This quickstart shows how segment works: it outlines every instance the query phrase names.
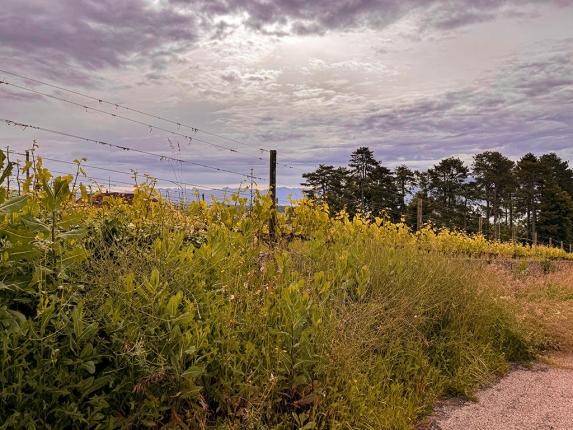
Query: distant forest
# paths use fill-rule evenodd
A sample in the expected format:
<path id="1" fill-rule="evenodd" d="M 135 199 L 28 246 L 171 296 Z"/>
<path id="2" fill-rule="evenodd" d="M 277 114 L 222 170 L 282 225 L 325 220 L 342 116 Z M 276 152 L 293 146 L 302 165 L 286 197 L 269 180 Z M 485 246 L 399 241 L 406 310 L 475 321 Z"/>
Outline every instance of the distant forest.
<path id="1" fill-rule="evenodd" d="M 361 212 L 371 217 L 385 215 L 394 221 L 402 219 L 411 226 L 415 226 L 418 197 L 423 198 L 423 220 L 435 226 L 461 230 L 472 233 L 478 233 L 481 216 L 483 234 L 492 239 L 510 240 L 514 231 L 520 240 L 531 240 L 536 232 L 539 243 L 548 243 L 550 238 L 556 246 L 562 241 L 568 245 L 573 242 L 573 171 L 568 164 L 554 153 L 537 156 L 529 152 L 516 163 L 499 152 L 487 151 L 474 155 L 472 164 L 468 165 L 456 157 L 447 158 L 425 171 L 415 171 L 402 164 L 391 171 L 376 160 L 373 151 L 366 147 L 360 147 L 352 153 L 347 167 L 336 167 L 329 165 L 320 165 L 317 170 L 302 175 L 305 181 L 302 185 L 308 197 L 328 204 L 333 214 L 344 209 L 351 215 Z"/>

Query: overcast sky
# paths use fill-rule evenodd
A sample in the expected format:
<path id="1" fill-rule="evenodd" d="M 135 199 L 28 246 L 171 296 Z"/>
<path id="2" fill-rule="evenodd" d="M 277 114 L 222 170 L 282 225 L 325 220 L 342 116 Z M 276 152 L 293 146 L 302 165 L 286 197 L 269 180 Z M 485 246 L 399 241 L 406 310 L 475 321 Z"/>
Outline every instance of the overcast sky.
<path id="1" fill-rule="evenodd" d="M 300 175 L 322 163 L 342 165 L 357 146 L 370 146 L 383 164 L 389 167 L 404 163 L 414 168 L 427 168 L 441 158 L 454 155 L 470 160 L 473 153 L 488 149 L 501 151 L 514 158 L 530 151 L 536 153 L 553 151 L 573 161 L 573 0 L 449 0 L 2 0 L 0 8 L 0 68 L 152 113 L 241 141 L 235 142 L 150 119 L 2 73 L 1 80 L 133 118 L 240 151 L 236 153 L 70 105 L 4 85 L 0 86 L 0 117 L 249 174 L 251 167 L 266 185 L 268 155 L 257 148 L 277 148 L 280 161 L 292 167 L 279 166 L 279 186 L 297 186 L 301 181 Z M 0 124 L 0 145 L 24 150 L 36 139 L 41 154 L 67 160 L 87 156 L 89 164 L 127 171 L 131 168 L 165 178 L 215 186 L 237 185 L 242 176 L 158 159 L 72 139 Z M 128 176 L 88 169 L 93 176 L 129 181 Z M 53 169 L 69 170 L 69 166 L 47 162 Z"/>

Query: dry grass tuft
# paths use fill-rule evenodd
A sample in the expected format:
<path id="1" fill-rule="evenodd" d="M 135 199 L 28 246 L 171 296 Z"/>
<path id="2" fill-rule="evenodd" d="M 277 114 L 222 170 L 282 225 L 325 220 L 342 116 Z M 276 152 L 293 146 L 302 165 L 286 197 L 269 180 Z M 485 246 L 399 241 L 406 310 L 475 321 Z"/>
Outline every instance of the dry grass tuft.
<path id="1" fill-rule="evenodd" d="M 506 269 L 494 269 L 495 277 L 500 283 L 501 297 L 513 302 L 518 310 L 517 315 L 518 320 L 526 326 L 536 345 L 542 350 L 573 351 L 573 265 L 566 264 L 554 268 L 546 274 L 538 271 L 529 274 L 526 268 L 511 271 Z"/>

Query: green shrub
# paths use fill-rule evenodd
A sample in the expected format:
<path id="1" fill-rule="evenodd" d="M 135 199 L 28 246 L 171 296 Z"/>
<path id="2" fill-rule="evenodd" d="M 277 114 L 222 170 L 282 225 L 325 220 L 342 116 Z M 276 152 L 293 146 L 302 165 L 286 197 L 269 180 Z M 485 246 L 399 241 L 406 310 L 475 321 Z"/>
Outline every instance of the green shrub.
<path id="1" fill-rule="evenodd" d="M 279 243 L 268 243 L 269 199 L 258 198 L 253 208 L 246 208 L 246 201 L 238 198 L 209 206 L 194 202 L 184 214 L 163 201 L 148 199 L 153 192 L 143 184 L 131 206 L 113 201 L 103 208 L 80 207 L 70 202 L 69 178 L 49 182 L 20 201 L 0 199 L 1 276 L 0 283 L 1 366 L 0 371 L 0 429 L 38 428 L 216 428 L 225 429 L 413 428 L 418 419 L 429 412 L 436 399 L 445 394 L 470 395 L 475 387 L 508 368 L 509 361 L 527 359 L 532 352 L 526 332 L 516 323 L 511 303 L 500 299 L 495 280 L 487 267 L 418 248 L 404 226 L 328 217 L 326 210 L 302 203 L 279 217 Z"/>

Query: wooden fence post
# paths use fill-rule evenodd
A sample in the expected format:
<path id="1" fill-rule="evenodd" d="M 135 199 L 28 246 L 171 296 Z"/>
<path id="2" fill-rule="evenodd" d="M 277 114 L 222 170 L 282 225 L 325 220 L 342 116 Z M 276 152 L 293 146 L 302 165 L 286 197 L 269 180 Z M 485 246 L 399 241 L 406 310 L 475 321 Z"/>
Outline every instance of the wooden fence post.
<path id="1" fill-rule="evenodd" d="M 29 150 L 26 150 L 25 152 L 26 164 L 27 166 L 30 160 L 30 157 Z M 26 170 L 26 180 L 28 181 L 30 177 L 30 170 L 29 166 Z"/>
<path id="2" fill-rule="evenodd" d="M 271 212 L 269 222 L 269 233 L 271 240 L 275 240 L 276 236 L 276 209 L 277 211 L 276 202 L 276 172 L 277 150 L 270 150 L 269 181 L 269 188 L 270 196 L 272 201 L 271 206 Z"/>
<path id="3" fill-rule="evenodd" d="M 8 145 L 6 148 L 6 158 L 7 164 L 6 164 L 9 169 L 10 165 L 10 149 Z M 10 180 L 11 174 L 9 174 L 6 179 L 7 179 L 7 189 L 6 187 L 7 192 L 7 196 L 9 199 L 10 195 Z"/>

